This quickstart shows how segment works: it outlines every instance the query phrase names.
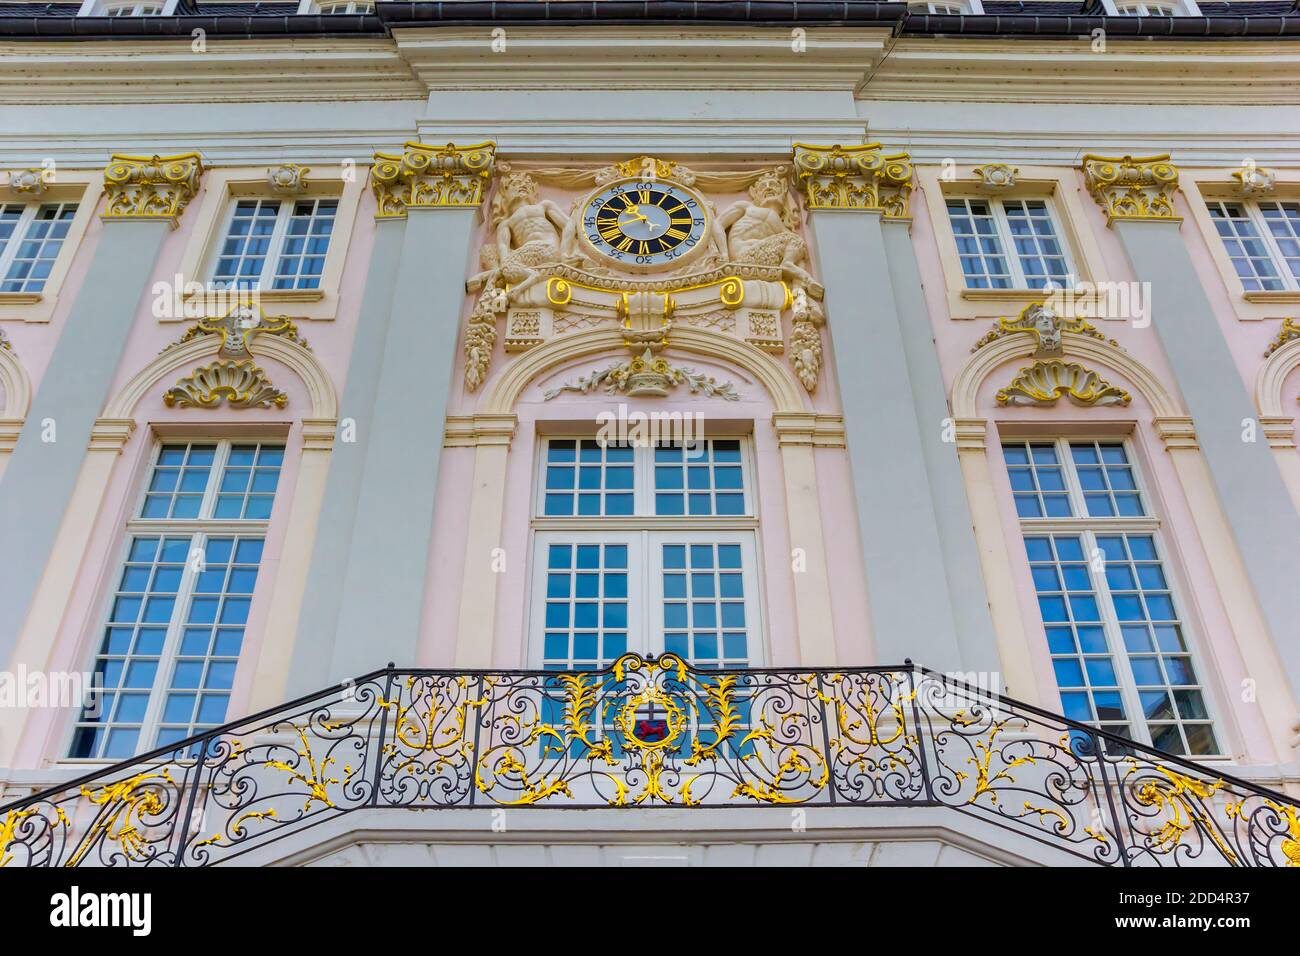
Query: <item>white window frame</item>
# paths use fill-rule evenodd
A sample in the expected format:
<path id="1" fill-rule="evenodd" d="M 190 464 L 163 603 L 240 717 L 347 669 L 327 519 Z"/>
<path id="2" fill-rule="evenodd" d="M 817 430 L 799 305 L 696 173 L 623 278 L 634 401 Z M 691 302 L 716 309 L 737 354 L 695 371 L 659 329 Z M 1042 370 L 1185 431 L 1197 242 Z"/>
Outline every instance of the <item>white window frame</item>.
<path id="1" fill-rule="evenodd" d="M 374 0 L 323 0 L 300 0 L 298 14 L 307 14 L 336 15 L 342 14 L 361 15 L 373 13 L 375 8 Z M 327 11 L 324 7 L 336 7 L 345 6 L 344 10 L 331 9 Z"/>
<path id="2" fill-rule="evenodd" d="M 1066 281 L 1072 285 L 1079 283 L 1079 274 L 1073 251 L 1052 197 L 1035 195 L 988 196 L 963 192 L 943 195 L 943 213 L 954 248 L 957 268 L 963 291 L 985 293 L 1043 291 L 1030 285 L 1024 273 L 1005 208 L 1005 201 L 1023 202 L 1038 201 L 1043 203 L 1067 267 Z M 1012 284 L 1008 289 L 1000 289 L 992 286 L 974 287 L 968 284 L 968 277 L 962 267 L 960 250 L 947 205 L 949 201 L 981 201 L 989 204 L 1003 258 L 1008 262 Z M 971 215 L 967 206 L 967 216 Z"/>
<path id="3" fill-rule="evenodd" d="M 1229 726 L 1223 721 L 1205 665 L 1211 660 L 1184 596 L 1190 593 L 1165 543 L 1161 519 L 1153 513 L 1153 500 L 1130 439 L 1112 435 L 1029 436 L 1012 434 L 1002 436 L 1000 444 L 1054 444 L 1074 517 L 1015 517 L 1021 530 L 1020 545 L 1023 550 L 1025 536 L 1069 534 L 1082 538 L 1089 577 L 1098 605 L 1103 628 L 1131 732 L 1139 743 L 1153 745 L 1131 663 L 1104 569 L 1099 572 L 1092 566 L 1099 551 L 1097 536 L 1147 534 L 1155 541 L 1158 559 L 1176 610 L 1187 651 L 1195 669 L 1199 688 L 1219 752 L 1215 754 L 1182 754 L 1189 759 L 1229 759 L 1224 735 Z M 1084 442 L 1122 444 L 1145 516 L 1091 517 L 1069 446 Z M 1046 635 L 1047 622 L 1038 619 L 1043 650 L 1051 658 Z M 1030 581 L 1037 610 L 1036 589 Z M 1059 689 L 1053 673 L 1053 687 Z"/>
<path id="4" fill-rule="evenodd" d="M 711 434 L 705 440 L 739 440 L 745 515 L 654 515 L 654 445 L 634 447 L 633 514 L 629 516 L 548 516 L 544 515 L 547 450 L 552 440 L 593 440 L 592 434 L 560 433 L 539 436 L 533 471 L 532 566 L 526 612 L 527 666 L 536 669 L 543 667 L 548 548 L 551 544 L 574 543 L 626 544 L 628 548 L 628 652 L 657 655 L 664 652 L 662 612 L 663 598 L 662 543 L 739 544 L 741 549 L 749 669 L 763 666 L 767 659 L 764 598 L 759 585 L 761 574 L 753 441 L 749 434 Z M 716 627 L 721 641 L 722 626 Z"/>
<path id="5" fill-rule="evenodd" d="M 210 537 L 261 538 L 264 550 L 258 565 L 259 577 L 266 568 L 266 544 L 272 519 L 215 519 L 202 516 L 213 513 L 232 446 L 248 444 L 285 447 L 283 438 L 275 436 L 255 436 L 232 438 L 168 436 L 156 438 L 129 516 L 122 529 L 112 578 L 99 604 L 88 667 L 94 672 L 101 651 L 121 578 L 137 536 L 190 537 L 190 548 L 180 579 L 144 715 L 141 720 L 136 755 L 155 749 L 165 702 L 171 688 L 198 574 L 197 559 L 204 555 Z M 216 448 L 197 518 L 140 518 L 161 451 L 165 446 L 215 444 Z M 68 761 L 101 763 L 125 758 L 103 756 L 77 757 L 68 756 L 82 723 L 80 710 L 75 716 L 60 754 Z M 238 668 L 246 659 L 242 643 L 229 699 L 233 699 L 233 688 L 238 685 Z M 279 477 L 282 481 L 286 462 L 282 459 Z M 245 622 L 243 641 L 247 640 L 249 623 Z M 282 486 L 278 480 L 275 495 L 280 496 Z M 255 589 L 249 599 L 257 599 Z"/>
<path id="6" fill-rule="evenodd" d="M 1211 198 L 1206 200 L 1207 211 L 1216 237 L 1228 261 L 1230 273 L 1249 295 L 1256 292 L 1271 293 L 1286 291 L 1300 291 L 1300 278 L 1294 274 L 1265 219 L 1259 201 L 1236 198 Z M 1256 231 L 1256 238 L 1262 243 L 1283 287 L 1278 290 L 1259 289 L 1255 290 L 1245 289 L 1243 277 L 1238 274 L 1223 236 L 1219 234 L 1217 223 L 1221 221 L 1214 215 L 1214 208 L 1228 205 L 1240 206 Z M 1265 203 L 1295 203 L 1294 199 L 1264 199 Z M 1257 277 L 1256 281 L 1263 281 Z"/>
<path id="7" fill-rule="evenodd" d="M 529 636 L 528 668 L 541 669 L 544 663 L 545 595 L 548 574 L 547 555 L 550 544 L 626 544 L 628 551 L 628 652 L 654 657 L 664 652 L 662 544 L 738 544 L 741 548 L 749 668 L 762 667 L 765 659 L 761 603 L 759 599 L 756 532 L 698 528 L 675 527 L 624 531 L 571 530 L 539 530 L 534 533 L 533 568 L 527 625 Z M 720 622 L 716 629 L 720 635 L 724 629 Z"/>
<path id="8" fill-rule="evenodd" d="M 654 514 L 654 462 L 653 447 L 646 454 L 636 448 L 632 465 L 634 477 L 633 494 L 633 514 L 629 516 L 549 516 L 545 515 L 547 449 L 551 440 L 571 440 L 577 442 L 594 439 L 593 435 L 555 434 L 541 437 L 538 443 L 538 453 L 534 471 L 533 517 L 535 522 L 621 521 L 694 522 L 753 520 L 756 512 L 752 442 L 746 435 L 711 435 L 705 439 L 740 440 L 740 466 L 742 470 L 742 486 L 745 498 L 745 512 L 741 515 L 721 515 L 693 516 L 688 514 L 672 516 Z"/>
<path id="9" fill-rule="evenodd" d="M 205 271 L 205 285 L 213 289 L 220 280 L 215 274 L 239 206 L 241 202 L 279 202 L 275 227 L 270 237 L 257 286 L 248 288 L 261 293 L 318 292 L 324 289 L 329 250 L 322 257 L 322 272 L 315 287 L 279 289 L 273 288 L 279 261 L 282 257 L 290 223 L 293 217 L 296 203 L 302 201 L 335 203 L 334 225 L 329 236 L 329 247 L 333 246 L 336 239 L 341 197 L 330 195 L 308 195 L 283 197 L 250 195 L 229 197 L 220 228 L 210 251 Z M 244 288 L 233 284 L 230 289 Z"/>
<path id="10" fill-rule="evenodd" d="M 23 205 L 23 211 L 15 225 L 14 232 L 0 253 L 0 283 L 4 282 L 20 247 L 27 239 L 27 235 L 40 209 L 47 206 L 72 207 L 74 211 L 72 218 L 68 220 L 68 234 L 60 241 L 59 252 L 54 261 L 64 254 L 80 204 L 77 200 L 61 201 L 49 201 L 9 202 L 0 200 L 0 207 L 15 205 Z M 49 277 L 42 281 L 41 289 L 21 290 L 30 293 L 43 293 L 49 284 Z"/>
<path id="11" fill-rule="evenodd" d="M 920 14 L 949 15 L 983 15 L 983 9 L 982 0 L 915 0 L 908 4 L 909 12 Z M 959 9 L 955 12 L 944 9 L 935 9 L 941 7 L 955 7 Z"/>
<path id="12" fill-rule="evenodd" d="M 174 16 L 179 0 L 83 0 L 77 16 L 95 16 L 99 17 L 116 16 Z M 159 11 L 152 13 L 135 13 L 136 8 L 159 6 Z M 125 8 L 133 8 L 132 13 L 114 13 Z"/>
<path id="13" fill-rule="evenodd" d="M 1102 0 L 1103 9 L 1109 16 L 1202 16 L 1195 0 Z M 1159 12 L 1147 12 L 1156 7 Z M 1157 8 L 1168 8 L 1168 12 Z M 1132 11 L 1135 6 L 1141 10 Z"/>

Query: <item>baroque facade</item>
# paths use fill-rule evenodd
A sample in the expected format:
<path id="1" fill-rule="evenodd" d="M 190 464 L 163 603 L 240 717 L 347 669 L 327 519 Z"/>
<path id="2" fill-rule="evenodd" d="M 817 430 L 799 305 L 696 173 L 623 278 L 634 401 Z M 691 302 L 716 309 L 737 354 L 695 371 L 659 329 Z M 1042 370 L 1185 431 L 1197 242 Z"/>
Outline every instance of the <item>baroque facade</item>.
<path id="1" fill-rule="evenodd" d="M 1300 150 L 1294 130 L 1300 20 L 1289 3 L 617 3 L 110 3 L 0 5 L 0 667 L 0 865 L 179 863 L 697 862 L 915 864 L 1300 865 L 1300 599 L 1295 562 L 1300 544 Z M 101 690 L 88 701 L 55 699 L 83 673 Z"/>

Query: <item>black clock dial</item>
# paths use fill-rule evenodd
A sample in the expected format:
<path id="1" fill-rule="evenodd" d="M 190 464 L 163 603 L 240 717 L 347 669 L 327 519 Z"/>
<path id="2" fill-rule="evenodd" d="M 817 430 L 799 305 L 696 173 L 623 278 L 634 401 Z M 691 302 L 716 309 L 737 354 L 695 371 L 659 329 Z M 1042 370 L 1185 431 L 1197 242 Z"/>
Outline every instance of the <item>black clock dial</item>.
<path id="1" fill-rule="evenodd" d="M 615 184 L 587 202 L 583 215 L 583 234 L 598 252 L 611 258 L 639 265 L 656 265 L 671 262 L 697 246 L 704 236 L 706 221 L 703 205 L 694 195 L 672 184 L 652 181 L 630 181 Z"/>

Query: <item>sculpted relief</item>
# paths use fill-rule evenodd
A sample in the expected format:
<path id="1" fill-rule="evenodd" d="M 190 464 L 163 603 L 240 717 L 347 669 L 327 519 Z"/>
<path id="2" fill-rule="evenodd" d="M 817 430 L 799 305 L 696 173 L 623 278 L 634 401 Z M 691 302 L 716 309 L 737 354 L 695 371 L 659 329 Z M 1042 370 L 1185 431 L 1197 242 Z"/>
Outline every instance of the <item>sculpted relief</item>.
<path id="1" fill-rule="evenodd" d="M 501 162 L 478 272 L 466 285 L 477 296 L 466 337 L 466 387 L 474 391 L 486 378 L 503 317 L 506 352 L 520 352 L 559 335 L 603 325 L 622 326 L 639 375 L 606 373 L 587 381 L 613 391 L 637 387 L 658 395 L 643 373 L 650 357 L 644 339 L 657 339 L 656 353 L 669 344 L 673 325 L 698 327 L 733 336 L 771 353 L 791 352 L 792 364 L 807 390 L 815 389 L 821 365 L 822 288 L 811 275 L 807 245 L 799 232 L 799 214 L 786 168 L 702 173 L 653 157 L 642 157 L 600 169 L 515 169 Z M 673 368 L 658 354 L 650 364 L 675 384 L 696 382 L 693 371 Z M 556 200 L 538 197 L 542 184 L 578 192 L 567 210 Z M 708 194 L 746 193 L 719 212 Z M 655 316 L 652 327 L 633 329 L 632 314 Z"/>

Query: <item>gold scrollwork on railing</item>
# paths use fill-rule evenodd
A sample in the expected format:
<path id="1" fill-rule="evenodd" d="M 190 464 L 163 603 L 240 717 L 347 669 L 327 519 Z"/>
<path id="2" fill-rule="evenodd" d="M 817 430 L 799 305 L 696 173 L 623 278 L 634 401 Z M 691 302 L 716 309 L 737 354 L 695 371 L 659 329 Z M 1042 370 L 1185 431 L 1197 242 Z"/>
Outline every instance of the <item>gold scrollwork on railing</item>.
<path id="1" fill-rule="evenodd" d="M 916 667 L 835 670 L 697 669 L 673 654 L 649 660 L 630 653 L 599 671 L 379 671 L 255 719 L 231 724 L 0 809 L 0 866 L 200 866 L 228 861 L 337 815 L 394 808 L 449 811 L 476 806 L 581 808 L 925 805 L 973 816 L 1100 865 L 1300 866 L 1300 805 L 1287 796 Z"/>

